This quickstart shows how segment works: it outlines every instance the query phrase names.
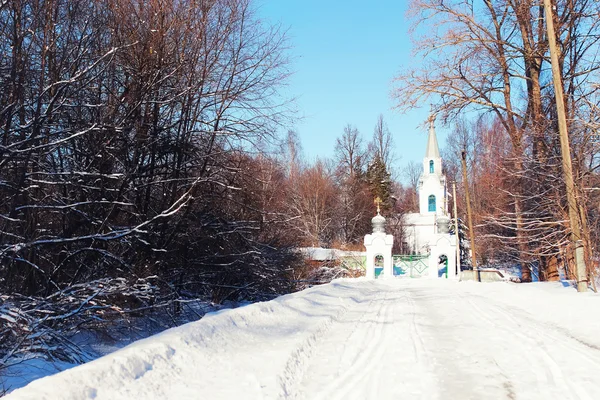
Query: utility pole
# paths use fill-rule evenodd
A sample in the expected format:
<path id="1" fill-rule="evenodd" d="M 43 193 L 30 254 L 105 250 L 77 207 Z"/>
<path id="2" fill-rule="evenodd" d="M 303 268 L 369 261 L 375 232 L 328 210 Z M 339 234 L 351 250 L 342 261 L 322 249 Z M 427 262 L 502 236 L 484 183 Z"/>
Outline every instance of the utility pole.
<path id="1" fill-rule="evenodd" d="M 577 201 L 574 185 L 569 139 L 564 104 L 564 96 L 558 59 L 556 40 L 553 19 L 554 14 L 550 0 L 544 0 L 544 5 L 547 31 L 551 61 L 552 73 L 556 99 L 556 103 L 561 150 L 563 172 L 566 187 L 566 191 L 571 232 L 571 243 L 573 247 L 576 266 L 577 282 L 577 288 L 578 292 L 583 292 L 587 291 L 587 276 L 579 221 Z"/>
<path id="2" fill-rule="evenodd" d="M 454 220 L 455 230 L 456 250 L 455 259 L 456 257 L 455 268 L 455 275 L 458 275 L 460 272 L 460 244 L 459 229 L 458 220 L 457 207 L 456 186 L 456 182 L 454 181 L 452 182 L 453 198 L 453 211 L 455 222 Z"/>
<path id="3" fill-rule="evenodd" d="M 468 224 L 471 246 L 471 250 L 473 270 L 474 270 L 477 276 L 477 280 L 480 281 L 479 271 L 477 266 L 474 233 L 472 222 L 472 218 L 470 197 L 468 181 L 467 174 L 466 155 L 466 151 L 464 149 L 461 154 L 462 156 L 462 166 L 463 180 L 465 188 Z"/>

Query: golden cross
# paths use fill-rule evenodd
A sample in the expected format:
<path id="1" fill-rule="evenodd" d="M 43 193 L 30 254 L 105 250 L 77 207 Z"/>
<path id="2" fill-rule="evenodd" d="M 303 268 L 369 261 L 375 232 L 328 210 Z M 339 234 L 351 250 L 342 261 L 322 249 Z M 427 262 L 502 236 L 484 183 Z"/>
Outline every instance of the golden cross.
<path id="1" fill-rule="evenodd" d="M 377 196 L 374 201 L 374 203 L 377 207 L 377 213 L 380 213 L 380 205 L 382 201 L 381 200 L 379 196 Z"/>

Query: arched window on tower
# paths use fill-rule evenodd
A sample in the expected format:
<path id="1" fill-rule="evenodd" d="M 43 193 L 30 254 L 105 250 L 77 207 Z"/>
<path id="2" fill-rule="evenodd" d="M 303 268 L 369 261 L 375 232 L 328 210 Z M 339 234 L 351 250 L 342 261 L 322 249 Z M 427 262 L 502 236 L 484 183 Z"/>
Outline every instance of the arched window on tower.
<path id="1" fill-rule="evenodd" d="M 429 165 L 429 173 L 434 173 L 434 161 L 432 160 L 430 160 Z"/>
<path id="2" fill-rule="evenodd" d="M 433 212 L 437 211 L 436 210 L 436 199 L 434 195 L 430 195 L 428 199 L 428 211 Z"/>

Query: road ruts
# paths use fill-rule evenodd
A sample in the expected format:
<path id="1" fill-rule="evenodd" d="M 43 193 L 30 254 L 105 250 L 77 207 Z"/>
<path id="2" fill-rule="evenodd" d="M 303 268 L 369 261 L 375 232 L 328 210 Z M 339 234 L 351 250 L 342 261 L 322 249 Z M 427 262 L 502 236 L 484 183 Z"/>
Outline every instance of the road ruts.
<path id="1" fill-rule="evenodd" d="M 432 372 L 428 368 L 428 359 L 424 355 L 423 345 L 415 324 L 415 307 L 407 292 L 400 291 L 394 286 L 389 286 L 382 282 L 378 293 L 367 303 L 361 304 L 347 313 L 330 328 L 326 336 L 316 344 L 295 398 L 300 399 L 350 399 L 420 398 L 425 392 L 429 393 L 434 382 Z M 412 349 L 408 354 L 405 349 Z"/>
<path id="2" fill-rule="evenodd" d="M 600 347 L 577 338 L 566 326 L 557 326 L 538 320 L 526 310 L 486 294 L 484 283 L 476 289 L 479 294 L 464 290 L 465 285 L 454 281 L 396 280 L 377 282 L 372 293 L 331 323 L 328 329 L 311 344 L 310 355 L 298 373 L 295 391 L 288 397 L 293 399 L 350 400 L 354 399 L 493 400 L 594 400 L 600 397 Z"/>

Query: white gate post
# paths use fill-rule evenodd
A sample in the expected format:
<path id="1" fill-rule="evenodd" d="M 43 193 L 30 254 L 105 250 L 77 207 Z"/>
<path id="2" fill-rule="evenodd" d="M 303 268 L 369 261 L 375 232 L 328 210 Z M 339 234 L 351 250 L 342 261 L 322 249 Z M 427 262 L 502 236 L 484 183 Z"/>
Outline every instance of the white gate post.
<path id="1" fill-rule="evenodd" d="M 384 277 L 393 277 L 393 262 L 392 258 L 393 236 L 385 233 L 385 219 L 378 211 L 377 215 L 372 219 L 373 230 L 373 234 L 367 234 L 364 239 L 364 243 L 366 250 L 366 277 L 373 280 L 375 277 L 375 257 L 381 255 L 384 261 L 383 274 Z"/>

